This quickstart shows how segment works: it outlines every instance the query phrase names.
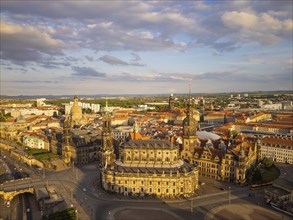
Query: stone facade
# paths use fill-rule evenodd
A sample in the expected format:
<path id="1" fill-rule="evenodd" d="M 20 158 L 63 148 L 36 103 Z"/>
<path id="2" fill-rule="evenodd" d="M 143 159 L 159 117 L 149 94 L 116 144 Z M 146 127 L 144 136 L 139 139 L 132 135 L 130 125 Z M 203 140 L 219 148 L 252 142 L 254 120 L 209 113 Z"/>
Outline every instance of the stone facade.
<path id="1" fill-rule="evenodd" d="M 160 197 L 191 196 L 195 194 L 195 192 L 198 187 L 198 171 L 196 167 L 185 162 L 179 158 L 179 147 L 168 141 L 162 140 L 131 140 L 121 145 L 119 149 L 119 157 L 116 161 L 116 156 L 113 148 L 111 126 L 111 118 L 107 112 L 104 116 L 104 126 L 102 134 L 103 139 L 102 144 L 101 159 L 101 166 L 102 186 L 106 191 L 118 193 L 126 195 L 154 195 Z"/>
<path id="2" fill-rule="evenodd" d="M 71 126 L 73 127 L 79 125 L 80 125 L 80 124 L 82 120 L 82 109 L 78 104 L 78 99 L 76 95 L 74 98 L 74 102 L 72 107 L 71 108 L 70 112 L 71 120 Z"/>
<path id="3" fill-rule="evenodd" d="M 64 125 L 62 139 L 62 155 L 63 161 L 67 164 L 71 163 L 80 164 L 85 164 L 96 161 L 100 158 L 98 158 L 99 152 L 98 154 L 99 148 L 97 139 L 93 140 L 87 140 L 85 137 L 77 135 L 73 135 L 71 132 L 71 126 L 69 117 L 67 117 L 64 122 Z"/>
<path id="4" fill-rule="evenodd" d="M 264 137 L 260 142 L 260 157 L 262 158 L 266 157 L 271 159 L 276 162 L 293 164 L 293 140 L 288 138 L 274 137 Z"/>
<path id="5" fill-rule="evenodd" d="M 199 174 L 202 176 L 209 177 L 217 180 L 234 182 L 237 184 L 245 184 L 247 178 L 247 174 L 249 170 L 255 163 L 257 159 L 257 145 L 244 140 L 240 138 L 239 140 L 234 140 L 230 137 L 226 142 L 218 140 L 200 140 L 197 135 L 197 122 L 193 117 L 191 105 L 189 100 L 186 113 L 186 117 L 183 122 L 183 142 L 182 151 L 180 152 L 180 156 L 187 161 L 198 166 Z"/>

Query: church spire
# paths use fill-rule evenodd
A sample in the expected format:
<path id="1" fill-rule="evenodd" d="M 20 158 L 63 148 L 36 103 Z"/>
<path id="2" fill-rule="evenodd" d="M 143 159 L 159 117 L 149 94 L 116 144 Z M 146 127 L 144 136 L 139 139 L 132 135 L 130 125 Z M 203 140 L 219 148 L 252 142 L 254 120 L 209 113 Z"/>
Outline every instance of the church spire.
<path id="1" fill-rule="evenodd" d="M 189 99 L 187 104 L 186 115 L 187 117 L 192 118 L 193 116 L 193 112 L 191 106 L 192 106 L 191 101 L 191 84 L 189 84 Z"/>
<path id="2" fill-rule="evenodd" d="M 108 98 L 106 96 L 106 101 L 104 109 L 104 112 L 109 112 L 108 102 Z"/>
<path id="3" fill-rule="evenodd" d="M 191 102 L 191 87 L 189 83 L 189 99 L 187 103 L 186 114 L 186 116 L 184 120 L 183 121 L 183 149 L 181 153 L 182 158 L 189 159 L 187 158 L 191 159 L 195 149 L 197 141 L 196 131 L 197 127 L 197 122 L 194 118 L 193 116 L 193 112 Z"/>
<path id="4" fill-rule="evenodd" d="M 109 112 L 107 98 L 106 100 L 106 105 L 104 109 L 103 117 L 103 121 L 102 140 L 101 161 L 101 167 L 106 168 L 107 168 L 107 166 L 115 161 L 116 157 L 115 152 L 114 154 L 113 135 L 111 125 L 111 113 Z"/>
<path id="5" fill-rule="evenodd" d="M 191 84 L 189 82 L 189 103 L 191 106 Z"/>
<path id="6" fill-rule="evenodd" d="M 183 132 L 185 137 L 196 136 L 196 131 L 197 123 L 193 116 L 193 112 L 191 102 L 191 86 L 189 83 L 189 99 L 187 104 L 186 113 L 186 117 L 183 121 Z"/>

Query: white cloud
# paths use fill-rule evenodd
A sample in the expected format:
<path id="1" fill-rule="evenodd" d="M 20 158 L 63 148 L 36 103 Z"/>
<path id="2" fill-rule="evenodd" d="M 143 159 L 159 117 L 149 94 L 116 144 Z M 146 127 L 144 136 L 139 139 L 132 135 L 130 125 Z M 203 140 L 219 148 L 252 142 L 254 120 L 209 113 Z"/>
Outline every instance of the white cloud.
<path id="1" fill-rule="evenodd" d="M 245 12 L 238 12 L 234 11 L 232 12 L 227 12 L 222 15 L 222 19 L 226 26 L 233 28 L 254 28 L 256 25 L 257 27 L 258 19 L 256 15 Z"/>
<path id="2" fill-rule="evenodd" d="M 263 44 L 274 44 L 280 41 L 284 35 L 288 34 L 292 34 L 292 20 L 290 19 L 281 20 L 275 17 L 270 14 L 266 13 L 255 14 L 251 12 L 239 12 L 234 11 L 230 12 L 225 12 L 221 17 L 222 21 L 226 26 L 235 30 L 236 31 L 235 38 L 239 37 L 241 40 L 259 42 Z"/>
<path id="3" fill-rule="evenodd" d="M 44 58 L 44 54 L 51 55 L 63 55 L 62 49 L 64 45 L 62 41 L 54 39 L 47 32 L 43 32 L 32 26 L 28 25 L 22 25 L 11 23 L 9 23 L 5 21 L 1 21 L 0 29 L 1 37 L 1 58 L 5 60 L 10 60 L 14 62 L 36 61 L 40 61 Z"/>

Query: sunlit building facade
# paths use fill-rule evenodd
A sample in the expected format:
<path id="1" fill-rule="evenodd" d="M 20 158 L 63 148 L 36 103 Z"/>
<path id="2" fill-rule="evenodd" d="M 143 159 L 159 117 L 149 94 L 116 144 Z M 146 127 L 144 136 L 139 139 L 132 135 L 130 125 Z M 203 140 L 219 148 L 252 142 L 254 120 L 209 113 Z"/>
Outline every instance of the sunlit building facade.
<path id="1" fill-rule="evenodd" d="M 111 118 L 107 112 L 104 114 L 104 126 L 102 136 L 101 168 L 102 186 L 106 191 L 118 193 L 126 195 L 154 195 L 160 197 L 191 196 L 195 194 L 195 192 L 198 187 L 198 171 L 196 167 L 185 162 L 179 158 L 179 149 L 177 145 L 165 140 L 131 140 L 121 145 L 119 149 L 119 156 L 117 160 L 114 153 L 113 142 L 112 144 Z"/>

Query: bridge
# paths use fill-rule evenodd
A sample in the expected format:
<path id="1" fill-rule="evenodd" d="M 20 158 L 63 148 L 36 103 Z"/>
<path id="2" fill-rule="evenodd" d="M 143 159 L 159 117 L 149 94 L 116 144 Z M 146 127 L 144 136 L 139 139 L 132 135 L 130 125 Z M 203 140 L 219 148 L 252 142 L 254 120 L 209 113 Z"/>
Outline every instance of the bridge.
<path id="1" fill-rule="evenodd" d="M 0 196 L 3 196 L 5 202 L 12 201 L 13 198 L 19 194 L 28 193 L 34 194 L 36 189 L 39 187 L 43 187 L 44 186 L 44 182 L 42 179 L 38 178 L 38 179 L 22 178 L 22 179 L 13 180 L 4 182 L 3 184 L 0 184 Z"/>

